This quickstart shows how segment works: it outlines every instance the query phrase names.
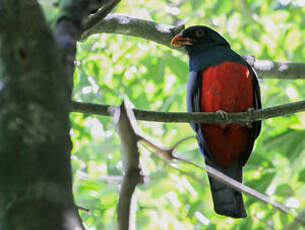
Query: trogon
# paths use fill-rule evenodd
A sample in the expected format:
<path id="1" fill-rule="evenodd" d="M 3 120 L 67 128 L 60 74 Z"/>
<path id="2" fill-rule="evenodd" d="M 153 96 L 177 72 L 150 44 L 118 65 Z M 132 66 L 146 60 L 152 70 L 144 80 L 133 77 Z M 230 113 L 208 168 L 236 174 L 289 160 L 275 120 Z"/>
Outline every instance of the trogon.
<path id="1" fill-rule="evenodd" d="M 261 108 L 261 102 L 259 85 L 257 77 L 255 72 L 249 64 L 239 55 L 231 49 L 229 43 L 218 33 L 209 27 L 203 26 L 193 26 L 186 29 L 180 34 L 175 36 L 171 42 L 173 46 L 185 47 L 189 57 L 189 75 L 187 87 L 187 108 L 188 112 L 214 112 L 219 113 L 222 117 L 227 118 L 227 113 L 251 111 Z M 226 125 L 218 124 L 190 123 L 191 127 L 195 131 L 200 151 L 204 156 L 206 164 L 218 170 L 237 181 L 242 182 L 242 169 L 249 157 L 252 151 L 254 143 L 260 132 L 261 128 L 261 121 L 256 121 L 247 125 L 235 124 L 230 124 Z M 247 216 L 243 200 L 241 193 L 220 182 L 209 176 L 209 180 L 215 211 L 218 214 L 235 218 L 243 218 Z"/>

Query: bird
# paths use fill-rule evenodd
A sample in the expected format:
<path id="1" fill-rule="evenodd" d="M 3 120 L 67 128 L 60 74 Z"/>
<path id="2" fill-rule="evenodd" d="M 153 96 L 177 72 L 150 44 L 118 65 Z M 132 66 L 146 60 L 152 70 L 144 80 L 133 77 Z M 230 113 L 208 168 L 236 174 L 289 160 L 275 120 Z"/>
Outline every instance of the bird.
<path id="1" fill-rule="evenodd" d="M 187 112 L 217 112 L 223 119 L 228 119 L 228 113 L 241 112 L 252 112 L 257 109 L 261 109 L 261 96 L 258 79 L 254 69 L 238 54 L 232 50 L 227 40 L 217 32 L 208 26 L 198 25 L 184 29 L 182 33 L 175 36 L 171 41 L 171 45 L 176 47 L 185 48 L 189 58 L 189 72 L 186 97 L 187 107 Z M 199 148 L 204 157 L 206 164 L 218 170 L 228 176 L 242 183 L 242 177 L 243 167 L 248 160 L 253 149 L 254 143 L 258 136 L 261 130 L 261 121 L 256 121 L 246 124 L 217 124 L 191 123 L 191 128 L 196 132 L 196 136 Z M 220 215 L 235 218 L 245 218 L 247 214 L 241 192 L 234 189 L 225 184 L 220 182 L 208 175 L 209 181 L 215 212 Z"/>

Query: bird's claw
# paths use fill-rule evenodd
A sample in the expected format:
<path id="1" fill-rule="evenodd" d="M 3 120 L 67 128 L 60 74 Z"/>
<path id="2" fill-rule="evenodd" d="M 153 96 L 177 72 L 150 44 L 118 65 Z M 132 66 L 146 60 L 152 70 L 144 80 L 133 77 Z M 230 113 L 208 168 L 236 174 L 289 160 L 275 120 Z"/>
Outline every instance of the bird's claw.
<path id="1" fill-rule="evenodd" d="M 216 113 L 217 114 L 222 118 L 222 119 L 227 120 L 229 119 L 228 115 L 225 111 L 221 110 L 217 110 Z"/>
<path id="2" fill-rule="evenodd" d="M 255 110 L 255 109 L 251 107 L 252 108 L 248 108 L 247 112 L 249 116 L 249 118 L 250 120 L 252 116 Z M 251 123 L 250 121 L 246 123 L 246 125 L 248 128 L 252 128 L 252 121 Z"/>

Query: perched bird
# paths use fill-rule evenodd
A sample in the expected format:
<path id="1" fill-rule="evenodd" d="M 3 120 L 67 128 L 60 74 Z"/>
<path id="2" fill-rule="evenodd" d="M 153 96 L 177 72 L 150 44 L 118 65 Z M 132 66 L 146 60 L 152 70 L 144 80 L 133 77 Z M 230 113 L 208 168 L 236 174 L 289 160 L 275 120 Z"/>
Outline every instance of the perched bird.
<path id="1" fill-rule="evenodd" d="M 232 50 L 229 44 L 220 34 L 208 27 L 204 26 L 193 26 L 184 30 L 181 34 L 177 35 L 172 39 L 171 44 L 175 46 L 185 47 L 189 57 L 189 77 L 187 87 L 187 108 L 188 112 L 216 112 L 226 118 L 228 113 L 250 111 L 261 108 L 260 90 L 256 74 L 250 65 L 239 55 Z M 261 126 L 261 121 L 257 121 L 247 125 L 233 124 L 224 125 L 218 124 L 200 124 L 194 123 L 190 124 L 192 128 L 196 133 L 198 144 L 201 152 L 204 156 L 206 164 L 211 166 L 238 181 L 242 183 L 242 168 L 247 161 L 252 151 L 254 143 L 260 132 Z M 243 200 L 241 193 L 214 179 L 209 176 L 209 180 L 215 211 L 218 214 L 235 218 L 243 218 L 247 216 Z"/>

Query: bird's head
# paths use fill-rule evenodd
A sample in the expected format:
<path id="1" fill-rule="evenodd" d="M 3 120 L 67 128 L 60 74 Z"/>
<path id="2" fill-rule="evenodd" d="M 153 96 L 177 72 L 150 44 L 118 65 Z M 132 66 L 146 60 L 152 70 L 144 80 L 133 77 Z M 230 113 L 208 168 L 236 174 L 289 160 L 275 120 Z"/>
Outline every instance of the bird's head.
<path id="1" fill-rule="evenodd" d="M 214 46 L 222 45 L 230 47 L 229 43 L 218 33 L 212 29 L 208 27 L 204 26 L 193 26 L 186 29 L 180 34 L 176 35 L 171 41 L 171 45 L 173 46 L 180 47 L 185 47 L 189 53 L 193 50 L 204 49 Z"/>

